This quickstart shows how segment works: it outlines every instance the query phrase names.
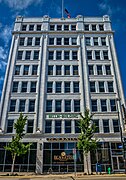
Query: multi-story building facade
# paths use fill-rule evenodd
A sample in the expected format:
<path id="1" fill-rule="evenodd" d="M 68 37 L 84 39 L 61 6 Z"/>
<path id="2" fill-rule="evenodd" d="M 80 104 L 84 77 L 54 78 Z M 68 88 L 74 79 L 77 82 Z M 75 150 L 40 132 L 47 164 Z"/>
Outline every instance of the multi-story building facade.
<path id="1" fill-rule="evenodd" d="M 33 143 L 27 154 L 21 158 L 17 158 L 15 165 L 15 171 L 35 171 L 39 173 L 47 172 L 51 170 L 54 172 L 74 172 L 74 161 L 73 156 L 80 131 L 78 124 L 80 117 L 80 112 L 84 113 L 87 107 L 91 113 L 94 113 L 93 120 L 97 128 L 95 135 L 99 140 L 99 147 L 96 153 L 92 152 L 89 158 L 89 166 L 94 172 L 96 161 L 102 165 L 102 171 L 106 171 L 108 166 L 111 166 L 112 170 L 123 170 L 124 168 L 121 139 L 125 129 L 124 124 L 124 116 L 121 109 L 121 105 L 125 106 L 124 96 L 119 69 L 110 21 L 109 16 L 97 17 L 88 17 L 78 16 L 75 18 L 60 18 L 54 19 L 47 16 L 39 18 L 33 18 L 17 17 L 15 22 L 14 29 L 12 33 L 12 40 L 3 90 L 1 101 L 0 122 L 1 131 L 0 136 L 0 171 L 10 171 L 11 167 L 11 158 L 10 153 L 5 151 L 3 147 L 10 141 L 15 132 L 13 125 L 21 112 L 28 117 L 28 120 L 25 129 L 26 134 L 23 140 L 26 143 L 31 142 Z M 83 171 L 83 160 L 81 152 L 76 149 L 76 166 L 77 172 Z M 86 171 L 86 162 L 84 167 Z"/>

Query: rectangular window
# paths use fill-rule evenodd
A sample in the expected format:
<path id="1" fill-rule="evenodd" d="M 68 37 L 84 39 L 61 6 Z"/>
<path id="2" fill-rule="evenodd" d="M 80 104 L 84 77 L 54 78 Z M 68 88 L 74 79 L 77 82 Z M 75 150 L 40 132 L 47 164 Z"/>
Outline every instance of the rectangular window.
<path id="1" fill-rule="evenodd" d="M 70 75 L 70 66 L 69 65 L 65 65 L 64 68 L 64 75 Z"/>
<path id="2" fill-rule="evenodd" d="M 108 120 L 103 120 L 103 129 L 104 133 L 109 133 L 109 120 L 107 119 Z"/>
<path id="3" fill-rule="evenodd" d="M 47 100 L 46 103 L 46 112 L 52 112 L 52 100 Z"/>
<path id="4" fill-rule="evenodd" d="M 30 60 L 31 56 L 31 51 L 26 51 L 25 58 L 26 60 Z"/>
<path id="5" fill-rule="evenodd" d="M 56 75 L 61 75 L 62 74 L 61 69 L 62 71 L 62 66 L 58 65 L 56 65 Z"/>
<path id="6" fill-rule="evenodd" d="M 101 42 L 102 46 L 106 46 L 106 38 L 105 37 L 101 37 Z"/>
<path id="7" fill-rule="evenodd" d="M 95 83 L 96 82 L 92 81 L 90 83 L 90 92 L 96 92 Z"/>
<path id="8" fill-rule="evenodd" d="M 33 38 L 32 37 L 28 37 L 27 42 L 27 46 L 32 46 L 32 42 Z"/>
<path id="9" fill-rule="evenodd" d="M 79 124 L 80 121 L 79 120 L 75 120 L 75 133 L 81 133 L 81 130 Z"/>
<path id="10" fill-rule="evenodd" d="M 35 46 L 39 46 L 40 44 L 40 37 L 36 37 L 35 40 Z"/>
<path id="11" fill-rule="evenodd" d="M 34 120 L 28 120 L 27 123 L 27 133 L 33 133 Z"/>
<path id="12" fill-rule="evenodd" d="M 11 99 L 10 104 L 10 109 L 9 110 L 10 112 L 14 112 L 16 107 L 16 100 L 12 99 L 14 100 Z"/>
<path id="13" fill-rule="evenodd" d="M 90 46 L 91 44 L 90 38 L 91 39 L 90 37 L 86 37 L 85 40 L 86 46 Z"/>
<path id="14" fill-rule="evenodd" d="M 72 60 L 77 60 L 78 58 L 77 51 L 72 51 Z"/>
<path id="15" fill-rule="evenodd" d="M 71 112 L 71 100 L 65 100 L 65 112 Z"/>
<path id="16" fill-rule="evenodd" d="M 48 68 L 48 75 L 53 75 L 53 65 L 49 65 Z"/>
<path id="17" fill-rule="evenodd" d="M 22 31 L 26 31 L 27 25 L 22 25 Z"/>
<path id="18" fill-rule="evenodd" d="M 100 60 L 100 51 L 95 51 L 95 58 L 96 60 Z"/>
<path id="19" fill-rule="evenodd" d="M 64 29 L 65 31 L 69 31 L 69 25 L 64 25 Z"/>
<path id="20" fill-rule="evenodd" d="M 37 25 L 37 31 L 41 31 L 41 25 Z"/>
<path id="21" fill-rule="evenodd" d="M 73 65 L 73 75 L 78 75 L 78 65 Z"/>
<path id="22" fill-rule="evenodd" d="M 73 92 L 75 93 L 79 93 L 79 82 L 73 82 Z"/>
<path id="23" fill-rule="evenodd" d="M 13 81 L 13 85 L 12 92 L 18 92 L 18 86 L 19 82 L 15 81 L 14 83 Z"/>
<path id="24" fill-rule="evenodd" d="M 61 100 L 55 100 L 55 112 L 61 112 L 62 102 Z"/>
<path id="25" fill-rule="evenodd" d="M 38 67 L 38 65 L 33 65 L 32 68 L 32 75 L 37 75 Z"/>
<path id="26" fill-rule="evenodd" d="M 49 51 L 48 58 L 49 60 L 53 60 L 54 52 L 55 51 Z"/>
<path id="27" fill-rule="evenodd" d="M 77 45 L 77 38 L 72 38 L 72 45 Z"/>
<path id="28" fill-rule="evenodd" d="M 47 93 L 52 93 L 53 91 L 53 82 L 47 82 Z"/>
<path id="29" fill-rule="evenodd" d="M 92 112 L 96 112 L 97 110 L 97 100 L 91 100 Z"/>
<path id="30" fill-rule="evenodd" d="M 69 120 L 65 120 L 65 133 L 71 133 L 71 121 Z"/>
<path id="31" fill-rule="evenodd" d="M 103 51 L 104 60 L 108 60 L 109 59 L 108 56 L 108 51 Z"/>
<path id="32" fill-rule="evenodd" d="M 70 82 L 64 82 L 65 86 L 64 84 L 65 87 L 64 92 L 66 93 L 70 93 Z"/>
<path id="33" fill-rule="evenodd" d="M 94 43 L 94 46 L 98 46 L 98 37 L 94 37 L 93 39 Z"/>
<path id="34" fill-rule="evenodd" d="M 62 38 L 57 38 L 57 45 L 62 45 Z"/>
<path id="35" fill-rule="evenodd" d="M 26 100 L 20 100 L 19 105 L 19 112 L 24 112 L 25 110 L 25 106 Z"/>
<path id="36" fill-rule="evenodd" d="M 29 31 L 34 31 L 34 25 L 29 25 Z"/>
<path id="37" fill-rule="evenodd" d="M 116 105 L 116 100 L 114 99 L 110 99 L 110 103 L 111 109 L 112 112 L 117 110 Z"/>
<path id="38" fill-rule="evenodd" d="M 45 120 L 45 133 L 51 133 L 52 129 L 52 121 L 51 120 L 47 120 L 46 122 Z"/>
<path id="39" fill-rule="evenodd" d="M 49 38 L 49 45 L 54 45 L 54 38 Z"/>
<path id="40" fill-rule="evenodd" d="M 40 59 L 39 58 L 39 51 L 34 51 L 34 55 L 33 59 L 36 60 Z"/>
<path id="41" fill-rule="evenodd" d="M 71 52 L 67 51 L 64 51 L 64 58 L 65 60 L 69 60 L 69 53 Z"/>
<path id="42" fill-rule="evenodd" d="M 8 120 L 7 129 L 7 133 L 13 133 L 13 128 L 14 120 Z"/>
<path id="43" fill-rule="evenodd" d="M 107 110 L 107 105 L 106 100 L 101 100 L 101 110 L 102 112 L 106 112 Z"/>
<path id="44" fill-rule="evenodd" d="M 105 92 L 104 86 L 104 82 L 102 81 L 100 81 L 99 84 L 99 92 Z"/>
<path id="45" fill-rule="evenodd" d="M 22 85 L 21 92 L 27 92 L 27 82 L 22 82 Z"/>
<path id="46" fill-rule="evenodd" d="M 96 31 L 96 25 L 92 25 L 92 31 Z"/>
<path id="47" fill-rule="evenodd" d="M 69 38 L 64 38 L 64 45 L 69 45 Z"/>
<path id="48" fill-rule="evenodd" d="M 113 83 L 114 82 L 108 82 L 108 92 L 114 92 Z"/>
<path id="49" fill-rule="evenodd" d="M 20 70 L 21 66 L 20 65 L 16 65 L 15 68 L 15 75 L 20 75 Z"/>
<path id="50" fill-rule="evenodd" d="M 95 128 L 95 133 L 99 133 L 99 120 L 95 120 L 97 119 L 93 120 L 93 125 L 94 123 L 96 130 Z"/>
<path id="51" fill-rule="evenodd" d="M 102 70 L 102 65 L 97 65 L 97 75 L 103 75 Z"/>
<path id="52" fill-rule="evenodd" d="M 35 100 L 29 100 L 29 112 L 34 112 L 35 110 Z"/>
<path id="53" fill-rule="evenodd" d="M 55 29 L 55 25 L 50 25 L 50 31 L 54 31 Z"/>
<path id="54" fill-rule="evenodd" d="M 99 24 L 99 29 L 100 31 L 104 31 L 104 25 L 102 23 L 100 26 Z"/>
<path id="55" fill-rule="evenodd" d="M 85 31 L 89 31 L 89 24 L 85 24 L 84 27 Z"/>
<path id="56" fill-rule="evenodd" d="M 62 25 L 57 25 L 57 31 L 61 31 L 62 29 Z"/>
<path id="57" fill-rule="evenodd" d="M 62 82 L 56 82 L 56 91 L 55 92 L 57 93 L 61 93 L 61 88 Z"/>
<path id="58" fill-rule="evenodd" d="M 76 25 L 71 25 L 71 29 L 72 31 L 76 31 Z"/>
<path id="59" fill-rule="evenodd" d="M 17 58 L 17 60 L 22 60 L 23 52 L 24 51 L 18 51 Z"/>
<path id="60" fill-rule="evenodd" d="M 88 67 L 89 71 L 89 75 L 94 75 L 94 70 L 93 65 L 89 65 Z"/>
<path id="61" fill-rule="evenodd" d="M 80 112 L 80 100 L 74 100 L 74 112 Z"/>
<path id="62" fill-rule="evenodd" d="M 114 133 L 120 132 L 120 128 L 118 127 L 120 127 L 119 120 L 113 119 L 113 127 Z"/>
<path id="63" fill-rule="evenodd" d="M 87 59 L 90 60 L 92 59 L 92 51 L 89 51 L 88 49 L 87 54 Z"/>
<path id="64" fill-rule="evenodd" d="M 56 51 L 56 60 L 61 60 L 62 58 L 62 51 Z"/>
<path id="65" fill-rule="evenodd" d="M 19 45 L 22 46 L 24 46 L 25 38 L 24 37 L 20 37 Z"/>
<path id="66" fill-rule="evenodd" d="M 31 82 L 30 92 L 36 92 L 36 82 L 34 81 Z"/>
<path id="67" fill-rule="evenodd" d="M 111 70 L 110 65 L 105 65 L 106 75 L 111 75 Z"/>
<path id="68" fill-rule="evenodd" d="M 61 133 L 61 120 L 55 120 L 55 133 Z"/>

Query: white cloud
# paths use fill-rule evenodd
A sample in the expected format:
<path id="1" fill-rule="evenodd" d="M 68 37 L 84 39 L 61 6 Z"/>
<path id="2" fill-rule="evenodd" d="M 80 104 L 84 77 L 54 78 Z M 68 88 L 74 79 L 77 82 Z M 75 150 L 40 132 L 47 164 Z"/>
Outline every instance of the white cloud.
<path id="1" fill-rule="evenodd" d="M 14 9 L 15 10 L 21 10 L 25 9 L 29 6 L 34 3 L 34 5 L 41 4 L 43 3 L 43 0 L 0 0 L 0 2 L 3 2 L 9 6 L 9 7 Z"/>
<path id="2" fill-rule="evenodd" d="M 3 47 L 1 45 L 0 47 L 0 59 L 4 60 L 4 62 L 7 58 L 7 53 Z"/>
<path id="3" fill-rule="evenodd" d="M 11 38 L 12 34 L 11 35 L 12 27 L 13 26 L 10 26 L 6 25 L 2 30 L 0 33 L 0 38 L 3 39 L 4 43 L 5 43 L 5 47 L 8 47 L 8 44 Z"/>
<path id="4" fill-rule="evenodd" d="M 113 9 L 110 5 L 107 0 L 104 0 L 102 3 L 98 4 L 100 10 L 107 12 L 105 13 L 111 16 L 113 13 L 113 11 L 116 9 Z"/>

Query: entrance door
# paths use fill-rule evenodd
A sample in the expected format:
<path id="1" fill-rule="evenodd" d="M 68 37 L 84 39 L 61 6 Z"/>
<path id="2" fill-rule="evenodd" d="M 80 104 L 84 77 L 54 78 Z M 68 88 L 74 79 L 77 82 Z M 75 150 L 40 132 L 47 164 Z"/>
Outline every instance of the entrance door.
<path id="1" fill-rule="evenodd" d="M 112 156 L 113 164 L 113 171 L 123 171 L 124 169 L 124 160 L 122 156 L 114 156 L 113 158 Z"/>

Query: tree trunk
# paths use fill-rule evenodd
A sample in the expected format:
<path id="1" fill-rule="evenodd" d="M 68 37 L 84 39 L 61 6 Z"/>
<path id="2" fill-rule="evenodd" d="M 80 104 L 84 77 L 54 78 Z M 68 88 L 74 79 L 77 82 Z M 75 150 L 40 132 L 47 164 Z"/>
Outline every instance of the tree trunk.
<path id="1" fill-rule="evenodd" d="M 87 168 L 87 173 L 89 176 L 89 172 L 88 161 L 88 154 L 86 154 L 86 158 Z"/>
<path id="2" fill-rule="evenodd" d="M 83 152 L 83 165 L 84 166 L 84 162 L 85 156 L 84 150 Z M 83 168 L 85 174 L 85 167 L 84 167 L 83 167 Z"/>
<path id="3" fill-rule="evenodd" d="M 12 163 L 11 169 L 11 173 L 12 175 L 14 171 L 14 167 L 16 155 L 15 153 L 14 156 L 12 158 L 13 162 Z"/>

